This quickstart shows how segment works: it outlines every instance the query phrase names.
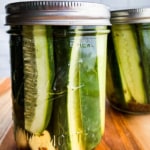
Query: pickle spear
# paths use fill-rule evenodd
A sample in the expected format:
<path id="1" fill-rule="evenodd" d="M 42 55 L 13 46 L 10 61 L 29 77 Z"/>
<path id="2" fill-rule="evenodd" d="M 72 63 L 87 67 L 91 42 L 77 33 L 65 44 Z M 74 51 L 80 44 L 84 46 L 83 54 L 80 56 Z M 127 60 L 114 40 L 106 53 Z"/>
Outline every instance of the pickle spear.
<path id="1" fill-rule="evenodd" d="M 122 83 L 123 85 L 124 91 L 128 93 L 128 96 L 125 96 L 126 103 L 127 102 L 129 102 L 131 100 L 133 100 L 137 102 L 142 104 L 146 103 L 146 94 L 144 88 L 143 78 L 142 69 L 140 63 L 140 58 L 138 48 L 137 37 L 136 39 L 135 31 L 132 25 L 113 25 L 112 28 L 113 37 L 115 45 L 117 59 L 118 59 L 119 66 L 121 74 Z M 119 26 L 120 26 L 124 29 L 123 30 L 119 30 Z M 129 94 L 130 93 L 132 99 L 130 99 Z"/>
<path id="2" fill-rule="evenodd" d="M 24 104 L 25 125 L 25 129 L 30 132 L 35 134 L 39 134 L 43 132 L 43 131 L 47 126 L 51 117 L 52 103 L 51 94 L 52 92 L 51 88 L 54 76 L 54 70 L 53 53 L 52 36 L 52 32 L 50 27 L 48 28 L 45 26 L 35 25 L 33 26 L 24 26 L 23 29 L 23 46 L 24 68 Z M 52 40 L 47 39 L 49 38 Z"/>

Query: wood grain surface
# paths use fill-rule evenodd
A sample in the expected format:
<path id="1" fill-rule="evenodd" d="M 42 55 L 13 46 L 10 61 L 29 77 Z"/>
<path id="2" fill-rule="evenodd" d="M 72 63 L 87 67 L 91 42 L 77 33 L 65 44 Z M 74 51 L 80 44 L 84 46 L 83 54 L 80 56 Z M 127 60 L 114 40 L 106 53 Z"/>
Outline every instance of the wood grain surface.
<path id="1" fill-rule="evenodd" d="M 95 150 L 150 150 L 150 114 L 148 115 L 130 115 L 121 113 L 111 108 L 108 102 L 106 104 L 106 116 L 105 131 L 104 136 L 103 136 L 101 141 Z M 12 110 L 11 105 L 11 95 L 10 88 L 11 88 L 9 79 L 1 79 L 0 82 L 0 150 L 14 150 L 16 149 L 15 142 L 13 135 L 13 130 L 11 114 Z"/>
<path id="2" fill-rule="evenodd" d="M 2 79 L 0 79 L 0 143 L 2 142 L 8 130 L 12 124 L 12 112 L 11 108 L 12 110 L 12 105 L 10 95 L 11 91 L 10 93 L 10 79 L 8 78 L 4 79 L 6 78 Z"/>

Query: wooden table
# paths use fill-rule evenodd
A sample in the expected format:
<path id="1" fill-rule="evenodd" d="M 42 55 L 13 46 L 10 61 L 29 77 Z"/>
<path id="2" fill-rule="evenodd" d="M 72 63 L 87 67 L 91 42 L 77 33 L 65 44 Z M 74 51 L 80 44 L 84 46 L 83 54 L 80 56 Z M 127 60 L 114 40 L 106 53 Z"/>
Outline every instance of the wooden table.
<path id="1" fill-rule="evenodd" d="M 106 113 L 106 122 L 105 133 L 101 141 L 97 147 L 96 150 L 150 150 L 150 115 L 145 115 L 133 116 L 125 114 L 120 113 L 112 109 L 108 103 L 107 102 Z M 11 114 L 12 113 L 11 96 L 11 89 L 10 80 L 11 79 L 8 78 L 4 79 L 0 79 L 0 150 L 15 150 L 15 143 L 13 135 L 13 130 Z"/>

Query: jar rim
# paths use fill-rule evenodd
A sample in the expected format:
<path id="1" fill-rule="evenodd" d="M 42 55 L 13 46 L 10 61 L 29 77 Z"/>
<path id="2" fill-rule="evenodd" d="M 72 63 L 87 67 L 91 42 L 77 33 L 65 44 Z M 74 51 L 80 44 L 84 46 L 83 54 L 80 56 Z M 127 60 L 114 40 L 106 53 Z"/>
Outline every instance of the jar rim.
<path id="1" fill-rule="evenodd" d="M 48 0 L 50 1 L 31 1 L 21 2 L 11 3 L 7 5 L 6 6 L 6 11 L 7 15 L 6 18 L 6 24 L 9 25 L 32 25 L 36 24 L 51 25 L 110 25 L 110 12 L 109 7 L 103 4 L 90 2 L 76 1 L 63 1 L 65 0 L 54 1 Z"/>
<path id="2" fill-rule="evenodd" d="M 110 19 L 112 24 L 119 24 L 132 23 L 130 24 L 135 23 L 149 23 L 150 21 L 150 8 L 134 8 L 132 9 L 127 9 L 119 10 L 115 10 L 111 11 L 111 19 Z"/>

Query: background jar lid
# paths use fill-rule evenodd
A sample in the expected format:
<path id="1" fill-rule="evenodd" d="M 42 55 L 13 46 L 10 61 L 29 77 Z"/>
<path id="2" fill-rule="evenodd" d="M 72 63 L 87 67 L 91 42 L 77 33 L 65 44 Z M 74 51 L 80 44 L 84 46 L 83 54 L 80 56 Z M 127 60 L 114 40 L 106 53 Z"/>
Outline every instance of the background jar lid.
<path id="1" fill-rule="evenodd" d="M 6 24 L 9 25 L 31 25 L 35 24 L 54 25 L 110 25 L 110 12 L 108 7 L 104 5 L 99 3 L 74 1 L 64 1 L 60 0 L 58 1 L 34 1 L 20 2 L 8 4 L 6 7 L 7 16 L 6 17 Z"/>
<path id="2" fill-rule="evenodd" d="M 126 24 L 131 23 L 149 23 L 150 21 L 150 8 L 135 8 L 137 9 L 132 9 L 120 10 L 112 11 L 111 14 L 111 23 L 114 24 L 123 24 L 128 23 Z"/>

